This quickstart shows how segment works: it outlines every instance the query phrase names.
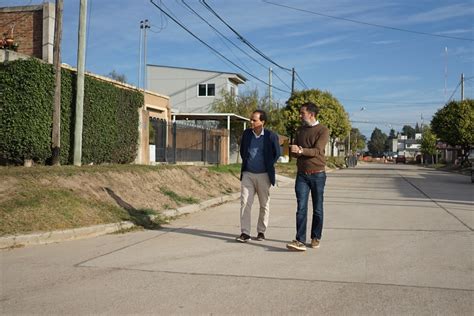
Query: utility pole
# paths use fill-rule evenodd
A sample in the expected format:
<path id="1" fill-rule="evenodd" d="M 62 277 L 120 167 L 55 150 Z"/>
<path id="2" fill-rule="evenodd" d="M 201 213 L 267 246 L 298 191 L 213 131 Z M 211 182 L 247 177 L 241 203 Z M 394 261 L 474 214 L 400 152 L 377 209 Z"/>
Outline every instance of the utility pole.
<path id="1" fill-rule="evenodd" d="M 462 72 L 461 77 L 461 101 L 464 101 L 464 75 Z"/>
<path id="2" fill-rule="evenodd" d="M 445 63 L 444 84 L 444 90 L 445 102 L 447 102 L 447 84 L 448 66 L 448 47 L 445 47 Z"/>
<path id="3" fill-rule="evenodd" d="M 144 44 L 143 42 L 144 48 L 144 53 L 143 51 L 144 57 L 143 56 L 144 64 L 144 72 L 143 87 L 145 91 L 147 88 L 147 41 L 146 37 L 147 32 L 146 30 L 151 27 L 150 26 L 148 22 L 148 19 L 146 19 L 145 18 L 143 27 L 144 29 Z"/>
<path id="4" fill-rule="evenodd" d="M 52 165 L 56 166 L 60 165 L 60 137 L 61 105 L 61 49 L 60 49 L 62 33 L 62 22 L 63 0 L 56 0 L 55 7 L 55 16 L 54 37 L 53 60 L 55 78 L 54 91 L 53 119 L 52 134 Z"/>
<path id="5" fill-rule="evenodd" d="M 141 75 L 142 59 L 142 44 L 143 30 L 143 26 L 144 20 L 140 21 L 140 25 L 139 44 L 139 59 L 138 72 L 138 76 L 137 87 L 140 88 L 141 79 L 142 79 Z"/>
<path id="6" fill-rule="evenodd" d="M 269 104 L 271 107 L 272 99 L 272 69 L 270 66 L 269 71 Z"/>
<path id="7" fill-rule="evenodd" d="M 291 91 L 291 95 L 293 95 L 294 91 L 295 75 L 295 71 L 293 66 L 292 71 L 292 80 Z"/>
<path id="8" fill-rule="evenodd" d="M 77 72 L 76 93 L 76 105 L 75 122 L 74 145 L 74 156 L 73 161 L 75 166 L 81 166 L 82 154 L 82 141 L 83 119 L 84 84 L 85 60 L 86 31 L 87 0 L 80 0 L 80 8 L 78 38 Z"/>

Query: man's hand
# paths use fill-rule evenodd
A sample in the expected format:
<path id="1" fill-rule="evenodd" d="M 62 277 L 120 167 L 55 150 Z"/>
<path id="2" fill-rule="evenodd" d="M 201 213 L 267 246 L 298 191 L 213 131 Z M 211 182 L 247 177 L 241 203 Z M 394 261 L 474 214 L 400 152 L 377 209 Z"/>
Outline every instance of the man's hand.
<path id="1" fill-rule="evenodd" d="M 296 145 L 291 145 L 290 148 L 291 153 L 296 154 L 301 154 L 302 152 L 302 148 Z"/>

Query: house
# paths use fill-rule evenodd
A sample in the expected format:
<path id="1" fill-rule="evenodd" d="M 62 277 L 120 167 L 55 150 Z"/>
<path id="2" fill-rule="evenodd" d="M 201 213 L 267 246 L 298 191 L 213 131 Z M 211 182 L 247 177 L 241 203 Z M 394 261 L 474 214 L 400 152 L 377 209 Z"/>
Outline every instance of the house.
<path id="1" fill-rule="evenodd" d="M 408 139 L 407 136 L 399 134 L 397 138 L 392 139 L 392 144 L 390 150 L 397 155 L 404 156 L 410 159 L 415 159 L 421 152 L 421 137 L 418 136 L 414 139 Z"/>
<path id="2" fill-rule="evenodd" d="M 205 113 L 210 112 L 212 103 L 223 96 L 222 92 L 225 91 L 233 95 L 238 95 L 238 86 L 245 83 L 247 80 L 244 76 L 234 73 L 186 68 L 155 65 L 147 65 L 146 85 L 147 89 L 170 97 L 170 102 L 173 112 L 180 113 Z"/>
<path id="3" fill-rule="evenodd" d="M 0 14 L 1 28 L 0 47 L 6 46 L 7 41 L 12 43 L 12 46 L 18 53 L 40 59 L 49 63 L 53 62 L 54 25 L 55 21 L 55 3 L 45 2 L 43 4 L 11 7 L 0 7 Z M 2 60 L 13 60 L 15 55 L 13 50 L 2 50 Z"/>

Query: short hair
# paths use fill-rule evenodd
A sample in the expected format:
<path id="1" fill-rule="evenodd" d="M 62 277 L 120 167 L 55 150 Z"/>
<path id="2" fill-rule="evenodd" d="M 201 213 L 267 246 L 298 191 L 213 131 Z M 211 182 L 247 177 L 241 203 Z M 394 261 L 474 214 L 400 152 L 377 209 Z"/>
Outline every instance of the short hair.
<path id="1" fill-rule="evenodd" d="M 319 112 L 319 107 L 315 104 L 311 102 L 306 102 L 301 105 L 301 108 L 305 107 L 308 112 L 312 113 L 316 116 Z"/>
<path id="2" fill-rule="evenodd" d="M 265 111 L 260 109 L 258 109 L 253 112 L 254 113 L 259 113 L 259 117 L 260 121 L 264 121 L 267 122 L 267 115 Z"/>

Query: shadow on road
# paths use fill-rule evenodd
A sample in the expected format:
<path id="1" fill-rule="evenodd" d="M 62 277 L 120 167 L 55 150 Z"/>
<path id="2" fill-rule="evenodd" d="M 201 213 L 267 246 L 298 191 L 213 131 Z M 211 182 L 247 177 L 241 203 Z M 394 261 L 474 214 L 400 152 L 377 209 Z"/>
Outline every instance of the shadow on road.
<path id="1" fill-rule="evenodd" d="M 250 246 L 263 248 L 268 251 L 275 252 L 289 252 L 286 248 L 286 244 L 288 241 L 277 240 L 273 239 L 267 239 L 264 241 L 257 241 L 252 238 L 252 240 L 246 243 L 241 243 L 235 240 L 237 236 L 233 234 L 216 231 L 203 230 L 199 229 L 185 227 L 181 228 L 163 227 L 159 230 L 171 233 L 184 234 L 201 237 L 215 239 L 223 241 L 227 243 L 233 243 L 242 245 L 242 247 Z M 268 242 L 278 242 L 282 243 L 282 247 L 277 247 L 269 245 Z"/>

